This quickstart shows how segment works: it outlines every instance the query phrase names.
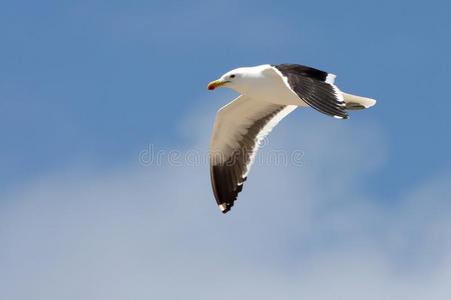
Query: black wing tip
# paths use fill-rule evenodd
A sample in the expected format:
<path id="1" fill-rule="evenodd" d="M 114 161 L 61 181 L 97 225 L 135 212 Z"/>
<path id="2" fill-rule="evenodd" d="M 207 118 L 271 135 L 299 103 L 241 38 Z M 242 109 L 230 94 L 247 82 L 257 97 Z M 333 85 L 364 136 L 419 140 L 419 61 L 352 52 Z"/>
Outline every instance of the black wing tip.
<path id="1" fill-rule="evenodd" d="M 232 206 L 233 206 L 233 203 L 221 203 L 223 204 L 218 204 L 219 208 L 223 214 L 225 214 L 230 211 Z"/>
<path id="2" fill-rule="evenodd" d="M 236 201 L 238 194 L 242 191 L 243 187 L 243 183 L 247 180 L 247 176 L 242 178 L 242 181 L 237 187 L 234 191 L 234 196 L 232 200 L 232 202 L 224 202 L 220 204 L 218 204 L 218 206 L 222 213 L 225 214 L 230 211 L 233 206 L 235 201 Z"/>
<path id="3" fill-rule="evenodd" d="M 240 181 L 238 181 L 235 187 L 231 189 L 227 190 L 224 186 L 224 182 L 218 182 L 218 180 L 223 179 L 224 175 L 220 171 L 222 166 L 217 166 L 211 165 L 211 179 L 213 191 L 217 204 L 222 213 L 225 214 L 230 210 L 237 198 L 238 194 L 242 191 L 244 183 L 247 179 L 247 177 L 242 177 Z"/>

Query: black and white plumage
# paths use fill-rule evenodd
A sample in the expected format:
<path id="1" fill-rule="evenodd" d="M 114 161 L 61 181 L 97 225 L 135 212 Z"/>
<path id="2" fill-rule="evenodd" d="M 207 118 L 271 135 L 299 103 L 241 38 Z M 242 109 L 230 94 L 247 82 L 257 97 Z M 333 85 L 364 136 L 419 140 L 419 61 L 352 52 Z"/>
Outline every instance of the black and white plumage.
<path id="1" fill-rule="evenodd" d="M 214 125 L 210 148 L 210 170 L 213 192 L 220 209 L 224 214 L 230 210 L 242 189 L 260 142 L 283 118 L 298 107 L 311 107 L 324 114 L 340 119 L 348 119 L 347 111 L 371 107 L 375 104 L 375 100 L 352 95 L 341 92 L 335 84 L 335 75 L 309 67 L 293 64 L 283 64 L 279 65 L 263 65 L 252 67 L 239 68 L 228 72 L 208 85 L 208 89 L 212 90 L 218 87 L 228 87 L 235 90 L 241 95 L 218 111 Z"/>

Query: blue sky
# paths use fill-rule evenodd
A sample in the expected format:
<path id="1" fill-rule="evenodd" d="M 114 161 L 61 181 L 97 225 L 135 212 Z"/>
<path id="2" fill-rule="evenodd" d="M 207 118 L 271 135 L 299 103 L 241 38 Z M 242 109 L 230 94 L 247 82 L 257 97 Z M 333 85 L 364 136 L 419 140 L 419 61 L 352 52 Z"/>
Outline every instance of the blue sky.
<path id="1" fill-rule="evenodd" d="M 169 299 L 177 296 L 177 292 L 163 288 L 173 273 L 180 282 L 189 275 L 186 285 L 205 289 L 199 298 L 210 298 L 225 283 L 209 278 L 211 273 L 234 278 L 235 292 L 224 293 L 225 300 L 241 291 L 246 295 L 259 295 L 259 282 L 274 282 L 274 288 L 259 296 L 285 295 L 324 299 L 312 289 L 333 283 L 327 275 L 349 267 L 349 281 L 342 277 L 335 293 L 351 300 L 350 289 L 356 282 L 375 291 L 373 296 L 386 299 L 398 295 L 427 299 L 412 287 L 425 273 L 436 279 L 434 283 L 424 283 L 426 291 L 436 291 L 438 300 L 451 293 L 441 282 L 451 278 L 451 241 L 448 236 L 451 197 L 448 187 L 451 179 L 450 98 L 447 92 L 451 65 L 450 18 L 451 4 L 447 1 L 323 1 L 319 2 L 229 1 L 169 2 L 143 1 L 6 1 L 0 5 L 0 137 L 0 240 L 5 247 L 0 252 L 0 280 L 8 299 L 30 299 L 20 287 L 24 282 L 36 284 L 28 289 L 38 299 L 61 299 L 66 294 L 92 299 L 148 298 L 154 295 Z M 376 108 L 352 114 L 350 120 L 342 122 L 327 118 L 312 110 L 296 110 L 274 132 L 267 149 L 303 150 L 305 163 L 301 166 L 256 165 L 232 215 L 221 216 L 215 206 L 208 180 L 208 166 L 140 165 L 138 154 L 150 145 L 161 150 L 206 151 L 215 111 L 236 95 L 230 91 L 207 92 L 206 83 L 234 67 L 286 62 L 306 64 L 337 74 L 337 83 L 342 90 L 378 99 Z M 120 260 L 121 272 L 115 277 L 111 264 Z M 55 289 L 48 282 L 57 281 L 61 288 Z M 355 295 L 373 299 L 360 290 Z"/>

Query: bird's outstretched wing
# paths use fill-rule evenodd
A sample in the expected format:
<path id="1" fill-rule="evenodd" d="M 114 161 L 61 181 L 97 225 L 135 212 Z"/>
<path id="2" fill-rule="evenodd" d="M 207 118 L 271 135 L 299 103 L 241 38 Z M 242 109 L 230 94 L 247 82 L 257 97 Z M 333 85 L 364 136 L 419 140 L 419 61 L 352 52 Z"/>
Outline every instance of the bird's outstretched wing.
<path id="1" fill-rule="evenodd" d="M 291 64 L 272 65 L 274 69 L 283 79 L 288 88 L 297 95 L 300 99 L 313 108 L 327 115 L 342 119 L 347 119 L 348 115 L 345 109 L 345 104 L 342 93 L 334 84 L 335 75 L 316 69 L 301 65 Z"/>
<path id="2" fill-rule="evenodd" d="M 229 211 L 241 190 L 247 175 L 260 142 L 282 119 L 297 107 L 291 105 L 287 106 L 268 103 L 250 98 L 247 96 L 241 95 L 218 111 L 214 125 L 210 148 L 210 170 L 212 187 L 218 205 L 223 213 Z"/>

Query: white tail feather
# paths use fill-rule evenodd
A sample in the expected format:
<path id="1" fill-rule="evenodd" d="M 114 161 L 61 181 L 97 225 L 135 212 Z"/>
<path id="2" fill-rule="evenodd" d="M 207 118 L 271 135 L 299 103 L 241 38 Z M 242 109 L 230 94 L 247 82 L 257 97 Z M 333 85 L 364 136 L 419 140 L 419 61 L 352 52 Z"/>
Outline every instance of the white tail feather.
<path id="1" fill-rule="evenodd" d="M 345 93 L 343 92 L 344 101 L 345 101 L 347 110 L 354 110 L 365 109 L 373 106 L 376 104 L 376 100 Z"/>

